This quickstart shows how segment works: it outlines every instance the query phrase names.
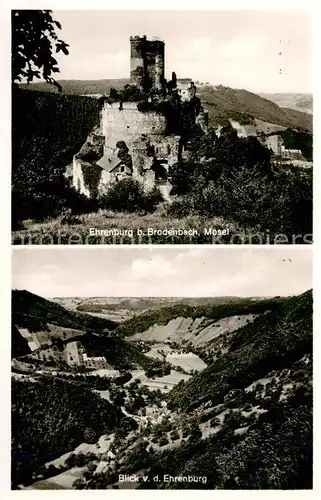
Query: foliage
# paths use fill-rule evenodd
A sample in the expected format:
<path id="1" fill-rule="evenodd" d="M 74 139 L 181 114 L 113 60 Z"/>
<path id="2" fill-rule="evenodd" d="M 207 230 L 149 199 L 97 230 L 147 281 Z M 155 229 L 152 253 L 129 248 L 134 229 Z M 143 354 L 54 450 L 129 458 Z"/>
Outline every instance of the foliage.
<path id="1" fill-rule="evenodd" d="M 171 392 L 168 403 L 171 408 L 193 408 L 199 406 L 201 401 L 211 400 L 213 405 L 217 404 L 232 388 L 243 388 L 273 369 L 286 367 L 312 348 L 312 323 L 311 319 L 312 307 L 312 292 L 307 292 L 299 296 L 285 301 L 272 311 L 260 316 L 254 321 L 236 332 L 229 347 L 229 352 L 224 355 L 184 384 L 178 391 L 175 387 Z"/>
<path id="2" fill-rule="evenodd" d="M 13 10 L 12 15 L 12 82 L 26 80 L 29 84 L 35 78 L 41 78 L 49 84 L 54 84 L 58 89 L 62 89 L 58 82 L 53 78 L 52 74 L 60 72 L 53 54 L 61 52 L 68 56 L 68 44 L 59 38 L 56 32 L 57 28 L 61 29 L 60 23 L 52 18 L 52 12 L 49 10 Z"/>
<path id="3" fill-rule="evenodd" d="M 190 145 L 191 159 L 181 162 L 170 169 L 170 175 L 174 186 L 173 193 L 186 195 L 175 200 L 167 209 L 167 215 L 181 217 L 190 214 L 198 214 L 205 217 L 220 216 L 231 222 L 236 222 L 248 230 L 259 233 L 269 231 L 271 238 L 281 234 L 290 239 L 295 235 L 312 235 L 312 171 L 279 166 L 273 168 L 270 162 L 270 152 L 259 143 L 255 138 L 239 139 L 235 133 L 226 133 L 217 138 L 214 132 L 201 138 L 193 140 Z"/>
<path id="4" fill-rule="evenodd" d="M 284 144 L 287 149 L 300 149 L 304 157 L 309 161 L 313 161 L 313 137 L 311 133 L 306 132 L 302 131 L 297 131 L 289 128 L 285 130 L 280 132 L 280 134 L 284 140 Z"/>
<path id="5" fill-rule="evenodd" d="M 96 99 L 78 96 L 66 96 L 49 93 L 34 92 L 18 89 L 13 89 L 12 98 L 12 195 L 13 221 L 14 227 L 21 220 L 31 218 L 42 220 L 46 217 L 60 214 L 64 208 L 71 208 L 74 213 L 83 213 L 95 210 L 94 203 L 72 189 L 64 175 L 67 165 L 71 163 L 74 154 L 78 152 L 89 133 L 99 121 L 100 106 Z"/>
<path id="6" fill-rule="evenodd" d="M 100 435 L 113 429 L 120 422 L 121 416 L 111 404 L 91 391 L 66 380 L 44 378 L 34 383 L 28 383 L 12 380 L 12 443 L 13 487 L 32 479 L 29 469 L 35 470 L 42 463 L 52 460 L 66 451 L 74 448 L 87 439 L 92 443 L 97 441 Z"/>
<path id="7" fill-rule="evenodd" d="M 155 210 L 156 206 L 162 199 L 162 197 L 156 188 L 152 191 L 146 194 L 138 180 L 131 178 L 125 178 L 111 186 L 101 198 L 101 204 L 103 207 L 121 212 L 133 212 L 140 211 L 151 212 Z"/>

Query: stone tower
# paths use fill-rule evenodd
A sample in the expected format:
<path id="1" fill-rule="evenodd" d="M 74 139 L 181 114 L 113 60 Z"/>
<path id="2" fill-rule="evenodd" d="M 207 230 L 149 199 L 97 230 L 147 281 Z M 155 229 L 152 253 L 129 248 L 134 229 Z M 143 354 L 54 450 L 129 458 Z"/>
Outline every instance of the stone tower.
<path id="1" fill-rule="evenodd" d="M 134 36 L 130 38 L 130 80 L 131 84 L 143 88 L 144 86 L 144 78 L 146 71 L 145 45 L 146 40 L 146 36 L 142 37 Z"/>
<path id="2" fill-rule="evenodd" d="M 130 39 L 130 80 L 132 85 L 135 85 L 147 92 L 152 89 L 156 89 L 160 90 L 164 89 L 165 83 L 164 73 L 165 59 L 165 43 L 162 41 L 155 38 L 148 40 L 146 36 L 141 37 L 137 36 L 132 36 Z"/>

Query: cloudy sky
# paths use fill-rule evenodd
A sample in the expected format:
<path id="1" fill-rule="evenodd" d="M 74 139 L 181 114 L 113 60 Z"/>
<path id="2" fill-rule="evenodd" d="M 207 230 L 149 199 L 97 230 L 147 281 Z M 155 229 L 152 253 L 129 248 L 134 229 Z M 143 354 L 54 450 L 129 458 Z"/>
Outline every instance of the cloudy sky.
<path id="1" fill-rule="evenodd" d="M 260 296 L 293 295 L 298 294 L 312 287 L 312 248 L 307 246 L 269 248 L 261 247 L 256 249 L 219 247 L 211 248 L 136 248 L 94 247 L 89 249 L 80 247 L 13 249 L 12 288 L 25 289 L 45 297 L 64 296 L 134 296 L 138 297 L 153 296 L 207 297 L 232 295 L 239 296 Z"/>
<path id="2" fill-rule="evenodd" d="M 166 42 L 166 76 L 170 77 L 172 71 L 176 71 L 178 77 L 190 77 L 195 80 L 208 81 L 214 85 L 221 84 L 237 88 L 243 88 L 256 92 L 312 92 L 311 54 L 312 50 L 312 14 L 306 11 L 164 11 L 63 11 L 56 10 L 53 17 L 62 23 L 61 38 L 71 45 L 69 56 L 60 55 L 58 59 L 61 79 L 84 79 L 129 78 L 129 35 L 139 35 L 158 36 Z"/>

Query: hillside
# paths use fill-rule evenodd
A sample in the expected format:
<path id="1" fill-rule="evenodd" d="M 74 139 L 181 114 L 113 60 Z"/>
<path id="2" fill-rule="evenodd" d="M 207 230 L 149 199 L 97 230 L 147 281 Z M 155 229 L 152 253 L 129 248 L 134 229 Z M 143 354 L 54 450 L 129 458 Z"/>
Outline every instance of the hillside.
<path id="1" fill-rule="evenodd" d="M 107 330 L 109 331 L 114 329 L 117 324 L 112 321 L 88 315 L 88 314 L 69 311 L 62 306 L 58 304 L 25 290 L 12 290 L 12 323 L 18 326 L 26 328 L 32 328 L 34 332 L 45 328 L 47 323 L 50 323 L 64 327 L 83 330 L 89 330 L 98 331 Z"/>
<path id="2" fill-rule="evenodd" d="M 80 342 L 89 357 L 104 356 L 108 364 L 117 369 L 132 368 L 148 368 L 154 363 L 143 354 L 136 347 L 117 337 L 111 336 L 117 324 L 112 321 L 87 314 L 68 310 L 59 304 L 50 301 L 27 291 L 12 290 L 12 358 L 24 356 L 30 353 L 30 349 L 26 340 L 19 332 L 18 327 L 27 329 L 31 332 L 38 332 L 37 336 L 42 348 L 46 348 L 48 342 L 53 342 L 57 349 L 62 349 L 69 340 Z M 51 366 L 56 368 L 60 363 L 52 359 Z M 62 342 L 58 346 L 56 341 L 59 337 Z"/>
<path id="3" fill-rule="evenodd" d="M 307 292 L 301 296 L 286 300 L 273 311 L 259 317 L 253 322 L 236 332 L 229 344 L 227 353 L 190 381 L 186 383 L 184 389 L 179 390 L 174 389 L 171 395 L 171 404 L 181 408 L 196 407 L 205 401 L 211 400 L 213 405 L 218 404 L 231 389 L 241 389 L 275 369 L 280 370 L 288 368 L 308 352 L 312 352 L 312 292 Z"/>
<path id="4" fill-rule="evenodd" d="M 67 167 L 72 161 L 73 157 L 80 149 L 88 135 L 99 122 L 101 106 L 97 100 L 89 97 L 54 94 L 13 88 L 12 95 L 12 210 L 13 226 L 17 225 L 21 219 L 34 218 L 42 220 L 48 214 L 60 214 L 63 207 L 72 205 L 76 210 L 80 203 L 85 206 L 86 202 L 72 190 L 64 176 Z"/>
<path id="5" fill-rule="evenodd" d="M 296 110 L 300 108 L 291 109 L 287 106 L 283 106 L 283 101 L 280 105 L 271 99 L 248 91 L 244 89 L 234 89 L 220 85 L 215 87 L 211 86 L 197 87 L 198 94 L 202 101 L 203 108 L 209 111 L 209 119 L 211 127 L 220 124 L 224 124 L 228 118 L 247 122 L 256 119 L 273 124 L 291 128 L 306 130 L 312 133 L 312 116 L 304 111 Z M 124 85 L 129 83 L 129 79 L 107 79 L 105 80 L 62 80 L 57 82 L 62 86 L 63 94 L 87 94 L 91 95 L 108 93 L 110 88 L 121 89 Z M 28 85 L 30 89 L 46 91 L 56 90 L 44 83 L 41 82 Z"/>
<path id="6" fill-rule="evenodd" d="M 204 317 L 209 320 L 216 321 L 222 318 L 238 315 L 258 314 L 278 307 L 284 299 L 277 298 L 261 300 L 254 301 L 251 299 L 228 300 L 227 302 L 220 304 L 206 304 L 202 306 L 192 306 L 180 304 L 170 307 L 163 307 L 157 310 L 139 315 L 123 323 L 116 328 L 115 333 L 121 337 L 127 337 L 144 332 L 155 325 L 165 325 L 169 322 L 179 317 L 195 319 Z"/>
<path id="7" fill-rule="evenodd" d="M 108 93 L 111 88 L 118 90 L 122 89 L 125 85 L 130 83 L 130 79 L 125 78 L 121 79 L 112 79 L 90 80 L 57 80 L 60 85 L 61 85 L 63 94 L 71 94 L 80 95 L 86 94 L 91 95 Z M 48 92 L 53 92 L 58 93 L 57 87 L 43 82 L 35 82 L 30 84 L 19 84 L 20 88 L 22 88 Z"/>
<path id="8" fill-rule="evenodd" d="M 275 103 L 256 94 L 243 89 L 234 89 L 222 86 L 215 87 L 199 87 L 198 93 L 204 107 L 209 113 L 209 121 L 212 126 L 225 123 L 228 118 L 237 120 L 241 123 L 251 123 L 255 119 L 290 128 L 306 130 L 312 133 L 312 115 L 295 110 L 280 107 Z"/>

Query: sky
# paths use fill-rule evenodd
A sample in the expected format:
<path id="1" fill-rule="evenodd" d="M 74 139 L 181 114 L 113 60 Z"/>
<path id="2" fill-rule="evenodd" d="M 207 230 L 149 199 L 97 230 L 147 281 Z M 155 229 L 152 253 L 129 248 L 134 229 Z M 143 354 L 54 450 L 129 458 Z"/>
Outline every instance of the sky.
<path id="1" fill-rule="evenodd" d="M 44 297 L 90 297 L 94 296 L 117 297 L 204 297 L 227 296 L 283 296 L 299 294 L 312 287 L 312 247 L 300 246 L 267 248 L 263 246 L 259 248 L 230 247 L 165 248 L 99 247 L 86 248 L 78 247 L 13 249 L 12 289 L 25 289 Z"/>
<path id="2" fill-rule="evenodd" d="M 53 17 L 62 24 L 61 38 L 71 46 L 69 55 L 58 54 L 58 62 L 60 69 L 59 79 L 86 79 L 129 78 L 130 35 L 138 35 L 157 36 L 165 41 L 165 77 L 170 78 L 173 70 L 179 78 L 189 77 L 196 81 L 207 81 L 214 85 L 223 85 L 258 92 L 312 92 L 312 12 L 295 10 L 273 11 L 145 11 L 71 11 L 53 10 Z"/>

